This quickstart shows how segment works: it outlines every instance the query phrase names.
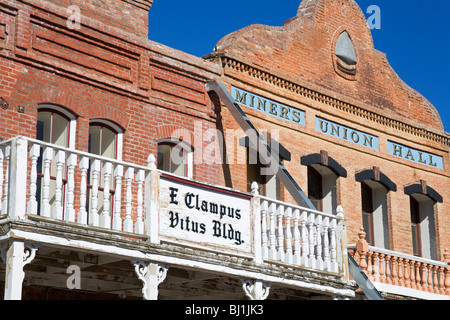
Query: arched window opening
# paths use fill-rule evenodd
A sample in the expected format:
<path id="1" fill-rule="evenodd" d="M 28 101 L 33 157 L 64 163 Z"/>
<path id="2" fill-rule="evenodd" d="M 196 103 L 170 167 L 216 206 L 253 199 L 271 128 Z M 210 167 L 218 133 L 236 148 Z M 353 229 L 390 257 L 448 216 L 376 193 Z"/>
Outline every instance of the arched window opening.
<path id="1" fill-rule="evenodd" d="M 413 251 L 414 255 L 416 256 L 434 260 L 438 260 L 436 246 L 436 234 L 434 212 L 435 202 L 426 196 L 421 194 L 415 194 L 410 196 L 411 229 L 412 233 Z"/>
<path id="2" fill-rule="evenodd" d="M 114 160 L 122 160 L 122 150 L 123 132 L 121 128 L 108 120 L 98 119 L 91 120 L 89 128 L 89 153 Z M 99 216 L 101 216 L 104 209 L 105 192 L 104 173 L 103 175 L 104 166 L 109 161 L 102 161 L 98 173 L 99 180 L 98 181 L 97 208 Z M 92 208 L 92 204 L 90 200 L 92 196 L 93 174 L 93 158 L 90 162 L 90 167 L 88 171 L 88 183 L 87 211 L 91 212 Z M 109 186 L 109 195 L 110 199 L 109 203 L 114 203 L 115 191 L 115 184 L 110 181 Z M 113 216 L 113 206 L 110 205 L 109 210 L 109 216 Z M 111 171 L 112 173 L 117 167 L 111 162 Z"/>
<path id="3" fill-rule="evenodd" d="M 46 104 L 38 105 L 38 110 L 36 128 L 36 139 L 44 142 L 53 144 L 60 147 L 69 148 L 74 148 L 75 140 L 76 116 L 65 108 Z M 50 166 L 49 197 L 50 210 L 53 210 L 56 199 L 56 177 L 57 173 L 56 158 L 56 153 L 59 151 L 54 147 L 52 159 Z M 43 156 L 44 148 L 41 148 L 41 152 L 37 165 L 37 183 L 38 187 L 36 192 L 36 196 L 38 203 L 37 214 L 41 215 L 41 208 L 43 193 L 43 185 L 44 169 Z M 64 204 L 66 199 L 65 195 L 67 180 L 67 169 L 63 165 L 62 172 L 63 181 L 62 190 L 62 196 L 63 208 L 65 208 Z"/>
<path id="4" fill-rule="evenodd" d="M 361 182 L 361 198 L 363 227 L 364 227 L 366 234 L 366 240 L 370 245 L 386 249 L 390 249 L 390 231 L 388 203 L 390 191 L 397 191 L 397 187 L 395 183 L 390 180 L 386 175 L 382 173 L 378 167 L 373 167 L 372 169 L 363 171 L 356 174 L 356 181 Z"/>
<path id="5" fill-rule="evenodd" d="M 432 188 L 427 185 L 426 181 L 422 180 L 418 183 L 414 184 L 405 187 L 404 192 L 410 196 L 411 231 L 412 236 L 413 254 L 420 257 L 434 260 L 438 260 L 436 234 L 436 221 L 435 219 L 437 203 L 442 203 L 443 199 L 441 195 Z"/>
<path id="6" fill-rule="evenodd" d="M 164 171 L 180 176 L 184 177 L 193 178 L 193 152 L 192 147 L 188 144 L 182 141 L 170 139 L 163 139 L 158 142 L 158 160 L 157 158 L 158 169 Z"/>
<path id="7" fill-rule="evenodd" d="M 338 181 L 339 177 L 347 178 L 347 172 L 338 162 L 328 155 L 328 152 L 322 150 L 320 153 L 312 154 L 301 157 L 301 164 L 307 166 L 308 166 L 308 196 L 318 210 L 327 213 L 336 214 L 338 193 Z"/>

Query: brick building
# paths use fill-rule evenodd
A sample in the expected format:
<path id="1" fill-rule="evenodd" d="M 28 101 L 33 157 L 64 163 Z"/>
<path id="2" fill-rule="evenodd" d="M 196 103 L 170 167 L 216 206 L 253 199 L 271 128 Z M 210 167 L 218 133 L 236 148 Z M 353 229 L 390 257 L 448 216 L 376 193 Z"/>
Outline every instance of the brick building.
<path id="1" fill-rule="evenodd" d="M 449 299 L 450 273 L 448 267 L 450 238 L 449 193 L 449 134 L 445 132 L 438 112 L 422 95 L 407 86 L 390 66 L 384 54 L 374 49 L 371 33 L 363 13 L 354 1 L 302 0 L 296 16 L 280 27 L 253 25 L 230 34 L 219 41 L 214 52 L 201 59 L 147 40 L 148 16 L 153 0 L 130 1 L 0 0 L 0 96 L 2 100 L 0 172 L 0 245 L 2 256 L 0 283 L 5 299 L 87 298 L 92 299 L 154 298 L 171 299 L 264 299 L 315 299 L 359 297 L 359 288 L 349 275 L 347 249 L 383 296 L 425 299 Z M 252 132 L 244 132 L 229 103 L 213 85 L 220 82 L 269 144 L 316 211 L 298 202 L 276 171 L 267 170 L 270 165 L 253 144 Z"/>

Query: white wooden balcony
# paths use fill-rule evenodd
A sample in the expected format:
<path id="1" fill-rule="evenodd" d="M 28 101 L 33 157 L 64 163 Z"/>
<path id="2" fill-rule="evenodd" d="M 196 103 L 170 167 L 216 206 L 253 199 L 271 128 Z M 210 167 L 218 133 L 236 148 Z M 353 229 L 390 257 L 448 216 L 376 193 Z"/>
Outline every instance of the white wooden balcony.
<path id="1" fill-rule="evenodd" d="M 17 137 L 0 144 L 0 225 L 3 231 L 0 241 L 13 241 L 19 239 L 34 252 L 38 246 L 53 246 L 125 257 L 134 262 L 137 276 L 144 282 L 143 297 L 155 299 L 155 294 L 147 289 L 149 263 L 156 263 L 160 266 L 176 266 L 240 278 L 245 292 L 249 298 L 261 299 L 267 297 L 270 286 L 291 288 L 338 297 L 354 297 L 355 284 L 348 275 L 345 221 L 342 208 L 338 208 L 338 215 L 331 215 L 263 197 L 258 194 L 258 186 L 254 184 L 252 194 L 245 193 L 176 176 L 156 170 L 154 157 L 150 155 L 148 166 L 141 166 L 114 160 L 75 150 L 60 147 L 29 138 Z M 3 259 L 6 260 L 7 245 L 3 245 Z"/>
<path id="2" fill-rule="evenodd" d="M 447 249 L 444 254 L 444 261 L 436 261 L 405 254 L 398 252 L 370 246 L 365 239 L 365 231 L 361 229 L 358 243 L 353 245 L 349 245 L 348 248 L 351 255 L 356 258 L 361 268 L 379 291 L 392 296 L 401 296 L 405 298 L 421 299 L 426 300 L 450 300 L 450 269 L 449 264 L 450 258 L 450 254 Z"/>

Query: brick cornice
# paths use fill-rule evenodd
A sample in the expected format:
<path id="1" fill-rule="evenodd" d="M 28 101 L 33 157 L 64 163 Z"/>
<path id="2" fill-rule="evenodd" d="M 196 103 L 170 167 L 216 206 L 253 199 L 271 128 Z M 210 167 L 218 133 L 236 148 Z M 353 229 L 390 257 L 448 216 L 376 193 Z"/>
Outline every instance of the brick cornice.
<path id="1" fill-rule="evenodd" d="M 243 62 L 233 57 L 229 57 L 222 54 L 220 58 L 223 69 L 231 69 L 251 76 L 252 77 L 302 96 L 322 103 L 344 112 L 372 121 L 376 124 L 399 130 L 406 133 L 438 143 L 446 146 L 450 146 L 450 136 L 431 131 L 427 129 L 412 125 L 400 120 L 389 117 L 363 107 L 356 105 L 356 102 L 348 102 L 343 99 L 334 97 L 330 95 L 320 92 L 316 89 L 309 88 L 304 85 L 296 83 L 281 76 L 273 74 L 250 65 L 249 63 Z"/>

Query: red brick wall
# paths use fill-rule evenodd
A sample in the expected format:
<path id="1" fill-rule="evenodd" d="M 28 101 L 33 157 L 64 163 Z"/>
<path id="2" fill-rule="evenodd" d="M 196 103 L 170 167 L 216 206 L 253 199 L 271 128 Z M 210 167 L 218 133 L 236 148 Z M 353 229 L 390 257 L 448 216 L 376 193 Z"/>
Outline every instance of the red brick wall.
<path id="1" fill-rule="evenodd" d="M 406 86 L 389 66 L 383 54 L 375 50 L 362 12 L 349 0 L 344 8 L 340 1 L 313 1 L 310 8 L 281 28 L 265 27 L 250 27 L 229 36 L 219 43 L 219 55 L 214 64 L 145 39 L 147 13 L 151 0 L 143 8 L 133 1 L 71 1 L 79 4 L 83 14 L 81 28 L 75 31 L 67 28 L 67 1 L 26 0 L 22 1 L 0 0 L 0 96 L 9 102 L 9 110 L 0 110 L 0 139 L 6 139 L 19 135 L 35 137 L 37 108 L 42 102 L 63 106 L 77 115 L 76 149 L 87 151 L 89 121 L 98 118 L 107 119 L 124 128 L 123 160 L 146 165 L 149 153 L 156 154 L 157 141 L 167 135 L 167 128 L 183 128 L 193 134 L 199 122 L 204 132 L 209 129 L 239 129 L 226 109 L 212 103 L 205 89 L 206 80 L 216 79 L 237 85 L 247 90 L 306 111 L 306 127 L 301 127 L 279 121 L 246 108 L 249 115 L 259 129 L 280 129 L 280 141 L 292 154 L 292 160 L 285 165 L 302 188 L 306 190 L 307 167 L 300 165 L 300 157 L 325 150 L 348 170 L 348 178 L 339 178 L 339 203 L 343 205 L 348 222 L 349 243 L 354 242 L 361 223 L 360 183 L 355 181 L 356 172 L 378 166 L 398 187 L 398 191 L 389 195 L 392 250 L 412 253 L 409 217 L 409 199 L 404 193 L 405 186 L 423 179 L 443 196 L 445 203 L 437 205 L 438 241 L 439 254 L 450 245 L 450 218 L 447 201 L 450 197 L 448 139 L 436 110 L 419 94 Z M 380 137 L 380 151 L 372 151 L 317 133 L 314 126 L 316 115 Z M 194 179 L 224 185 L 241 190 L 247 190 L 246 165 L 233 163 L 229 165 L 209 165 L 204 162 L 194 165 Z M 332 61 L 332 48 L 337 36 L 336 30 L 348 29 L 355 44 L 359 60 L 356 81 L 348 81 L 335 73 Z M 446 171 L 429 168 L 387 155 L 386 142 L 389 138 L 443 156 L 445 160 Z M 194 140 L 196 154 L 211 145 L 207 140 Z M 24 113 L 18 113 L 18 106 L 24 107 Z M 131 17 L 121 11 L 130 11 Z"/>
<path id="2" fill-rule="evenodd" d="M 194 132 L 194 121 L 201 121 L 206 128 L 214 126 L 215 117 L 205 90 L 205 81 L 218 75 L 219 68 L 198 58 L 156 44 L 141 36 L 148 31 L 146 21 L 136 20 L 147 16 L 151 1 L 140 1 L 141 5 L 133 1 L 71 1 L 70 4 L 79 4 L 82 14 L 82 21 L 80 30 L 71 30 L 66 26 L 68 1 L 4 1 L 0 2 L 0 84 L 0 94 L 9 104 L 8 110 L 2 110 L 0 121 L 0 139 L 6 139 L 19 135 L 35 138 L 37 110 L 38 104 L 52 104 L 65 107 L 77 116 L 76 149 L 87 151 L 89 123 L 92 119 L 107 119 L 124 128 L 123 160 L 146 165 L 149 153 L 156 154 L 158 137 L 156 127 L 175 123 Z M 197 179 L 217 183 L 218 168 L 211 168 L 200 164 L 194 170 Z M 129 11 L 136 18 L 131 20 L 124 11 Z M 24 107 L 24 113 L 18 113 L 18 106 Z M 141 28 L 143 32 L 136 32 L 135 28 Z M 2 26 L 7 32 L 7 36 L 2 32 Z M 103 19 L 110 14 L 111 18 Z"/>
<path id="3" fill-rule="evenodd" d="M 348 178 L 338 178 L 338 203 L 342 205 L 347 219 L 349 243 L 355 243 L 362 223 L 361 192 L 361 183 L 355 180 L 355 173 L 378 166 L 397 186 L 398 190 L 388 194 L 391 250 L 412 254 L 409 196 L 404 193 L 404 187 L 416 183 L 423 179 L 443 196 L 445 202 L 436 204 L 436 214 L 438 254 L 441 259 L 445 248 L 450 247 L 449 182 L 449 159 L 448 134 L 444 132 L 441 120 L 435 108 L 418 93 L 405 85 L 388 63 L 384 54 L 374 49 L 371 34 L 364 16 L 357 4 L 352 1 L 319 1 L 301 3 L 297 16 L 287 22 L 284 27 L 273 27 L 258 25 L 250 26 L 226 36 L 217 45 L 217 51 L 209 57 L 224 67 L 223 81 L 256 94 L 306 112 L 306 127 L 295 125 L 246 107 L 243 108 L 259 131 L 280 129 L 280 141 L 292 154 L 292 161 L 284 164 L 303 190 L 307 191 L 307 167 L 300 164 L 300 158 L 305 155 L 326 151 L 348 171 Z M 329 120 L 379 137 L 379 150 L 375 151 L 320 133 L 316 131 L 316 115 Z M 358 59 L 356 78 L 352 81 L 344 78 L 336 72 L 333 64 L 334 50 L 337 37 L 346 29 L 354 43 Z M 388 139 L 397 142 L 444 157 L 445 170 L 439 170 L 388 155 L 387 144 Z M 233 187 L 245 189 L 245 167 L 233 165 L 230 170 Z M 237 128 L 237 124 L 226 110 L 222 110 L 224 127 Z M 286 191 L 287 200 L 292 200 Z"/>

